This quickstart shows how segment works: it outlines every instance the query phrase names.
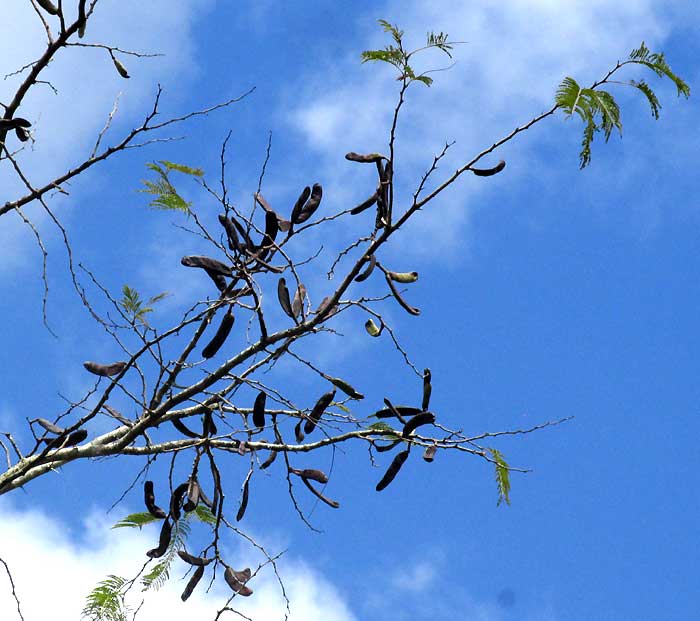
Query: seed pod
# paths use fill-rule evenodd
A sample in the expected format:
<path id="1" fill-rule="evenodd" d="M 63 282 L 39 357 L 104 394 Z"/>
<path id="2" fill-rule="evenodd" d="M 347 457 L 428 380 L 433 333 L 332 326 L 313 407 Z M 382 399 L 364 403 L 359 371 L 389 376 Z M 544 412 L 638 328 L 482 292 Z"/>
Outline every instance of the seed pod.
<path id="1" fill-rule="evenodd" d="M 229 249 L 234 252 L 242 251 L 244 248 L 239 240 L 235 225 L 233 223 L 225 214 L 219 214 L 218 219 L 226 233 L 228 245 Z"/>
<path id="2" fill-rule="evenodd" d="M 283 218 L 273 210 L 264 198 L 260 193 L 255 193 L 254 197 L 257 203 L 264 209 L 266 213 L 270 213 L 274 215 L 278 226 L 280 231 L 284 232 L 288 231 L 291 226 L 291 222 Z"/>
<path id="3" fill-rule="evenodd" d="M 25 129 L 21 127 L 16 127 L 15 129 L 15 133 L 18 139 L 22 142 L 26 142 L 30 139 L 30 135 L 28 131 Z"/>
<path id="4" fill-rule="evenodd" d="M 331 299 L 330 295 L 323 298 L 316 311 L 316 314 L 320 314 L 326 311 L 327 308 Z M 326 317 L 327 319 L 331 317 L 337 313 L 339 309 L 336 304 L 331 310 Z"/>
<path id="5" fill-rule="evenodd" d="M 278 452 L 276 451 L 270 451 L 270 454 L 266 460 L 260 465 L 260 469 L 267 469 L 275 460 L 277 456 Z"/>
<path id="6" fill-rule="evenodd" d="M 122 62 L 113 56 L 112 59 L 113 63 L 119 74 L 122 78 L 129 79 L 130 77 L 126 68 Z"/>
<path id="7" fill-rule="evenodd" d="M 339 508 L 340 504 L 336 501 L 328 498 L 322 494 L 317 490 L 313 487 L 307 478 L 302 477 L 302 481 L 311 492 L 319 499 L 333 508 Z"/>
<path id="8" fill-rule="evenodd" d="M 290 467 L 289 472 L 298 476 L 308 479 L 316 481 L 320 483 L 324 484 L 328 482 L 328 476 L 323 472 L 319 470 L 315 469 L 299 469 Z"/>
<path id="9" fill-rule="evenodd" d="M 299 443 L 303 442 L 304 438 L 305 437 L 303 432 L 301 426 L 302 421 L 301 420 L 295 425 L 295 429 L 294 427 L 296 441 Z"/>
<path id="10" fill-rule="evenodd" d="M 377 327 L 374 321 L 370 317 L 365 323 L 365 328 L 368 334 L 373 337 L 377 337 L 380 335 L 383 328 L 383 323 L 381 328 Z"/>
<path id="11" fill-rule="evenodd" d="M 201 438 L 201 435 L 191 430 L 178 418 L 174 418 L 169 420 L 177 430 L 181 433 L 187 437 L 192 438 Z"/>
<path id="12" fill-rule="evenodd" d="M 205 271 L 212 280 L 219 291 L 221 292 L 225 291 L 228 285 L 227 281 L 226 281 L 225 277 L 218 273 L 208 269 L 205 269 Z"/>
<path id="13" fill-rule="evenodd" d="M 375 450 L 377 450 L 377 452 L 387 452 L 394 448 L 397 445 L 402 441 L 397 439 L 393 441 L 386 445 L 378 445 L 380 446 L 375 445 Z"/>
<path id="14" fill-rule="evenodd" d="M 299 284 L 295 293 L 292 303 L 292 311 L 295 317 L 299 317 L 302 313 L 304 300 L 306 297 L 306 288 L 303 284 Z"/>
<path id="15" fill-rule="evenodd" d="M 261 262 L 266 259 L 271 250 L 279 228 L 277 219 L 274 213 L 266 212 L 265 216 L 266 220 L 265 232 L 262 240 L 252 256 Z"/>
<path id="16" fill-rule="evenodd" d="M 236 580 L 242 583 L 245 583 L 250 580 L 252 573 L 250 568 L 244 568 L 243 570 L 239 571 L 231 569 L 231 573 Z"/>
<path id="17" fill-rule="evenodd" d="M 405 310 L 410 314 L 415 316 L 420 315 L 420 309 L 410 306 L 401 296 L 390 278 L 387 274 L 386 280 L 390 288 L 392 294 L 397 301 L 400 305 Z"/>
<path id="18" fill-rule="evenodd" d="M 232 272 L 231 268 L 222 262 L 205 256 L 192 255 L 190 256 L 186 256 L 181 259 L 181 264 L 185 266 L 204 269 L 223 276 L 231 276 Z"/>
<path id="19" fill-rule="evenodd" d="M 197 557 L 192 555 L 188 553 L 184 550 L 178 550 L 177 554 L 183 561 L 191 565 L 202 567 L 208 565 L 215 559 L 211 558 Z"/>
<path id="20" fill-rule="evenodd" d="M 378 197 L 378 193 L 376 192 L 367 199 L 355 207 L 350 211 L 351 215 L 357 215 L 368 209 L 374 205 L 377 201 Z"/>
<path id="21" fill-rule="evenodd" d="M 328 377 L 329 381 L 335 386 L 345 393 L 348 396 L 353 399 L 359 400 L 364 399 L 364 395 L 358 392 L 349 384 L 342 379 L 333 377 Z"/>
<path id="22" fill-rule="evenodd" d="M 485 177 L 494 175 L 500 172 L 505 168 L 506 164 L 505 160 L 500 160 L 498 164 L 495 167 L 486 169 L 478 169 L 472 168 L 470 169 L 475 175 Z"/>
<path id="23" fill-rule="evenodd" d="M 367 266 L 361 273 L 356 276 L 354 280 L 357 282 L 362 282 L 366 280 L 370 276 L 374 269 L 377 263 L 376 258 L 374 254 L 371 254 L 368 261 Z"/>
<path id="24" fill-rule="evenodd" d="M 38 418 L 32 422 L 37 422 L 41 426 L 47 431 L 57 435 L 61 435 L 65 433 L 65 428 L 60 427 L 43 418 Z"/>
<path id="25" fill-rule="evenodd" d="M 403 406 L 392 406 L 378 411 L 371 415 L 379 419 L 393 418 L 391 417 L 397 418 L 396 412 L 402 417 L 407 417 L 414 416 L 422 412 L 422 410 L 418 408 L 407 406 Z M 384 403 L 389 403 L 387 399 Z"/>
<path id="26" fill-rule="evenodd" d="M 21 117 L 15 117 L 7 119 L 3 118 L 0 118 L 0 131 L 9 131 L 15 129 L 19 127 L 23 128 L 27 128 L 31 127 L 31 122 Z"/>
<path id="27" fill-rule="evenodd" d="M 183 602 L 187 600 L 190 596 L 195 588 L 202 577 L 204 573 L 204 566 L 199 566 L 195 571 L 188 582 L 181 596 Z"/>
<path id="28" fill-rule="evenodd" d="M 160 534 L 158 547 L 150 550 L 146 553 L 149 558 L 159 558 L 164 555 L 171 541 L 172 527 L 170 521 L 166 519 L 163 523 Z"/>
<path id="29" fill-rule="evenodd" d="M 234 323 L 234 317 L 230 308 L 223 317 L 220 325 L 215 335 L 202 351 L 203 358 L 208 359 L 213 357 L 219 350 L 227 338 L 231 330 Z"/>
<path id="30" fill-rule="evenodd" d="M 125 417 L 119 412 L 115 409 L 110 406 L 105 404 L 102 407 L 110 416 L 118 421 L 124 425 L 130 427 L 135 423 L 131 420 Z"/>
<path id="31" fill-rule="evenodd" d="M 423 459 L 427 462 L 433 462 L 436 451 L 436 447 L 437 446 L 433 445 L 426 448 L 423 454 Z"/>
<path id="32" fill-rule="evenodd" d="M 240 576 L 243 575 L 242 572 L 235 572 L 229 567 L 227 567 L 224 573 L 224 578 L 233 591 L 240 595 L 245 596 L 250 596 L 253 592 L 250 588 L 246 586 L 240 581 L 236 577 L 236 575 Z"/>
<path id="33" fill-rule="evenodd" d="M 296 218 L 293 222 L 298 223 L 302 223 L 308 220 L 319 207 L 322 197 L 322 186 L 317 183 L 312 186 L 311 193 L 309 199 L 298 214 Z"/>
<path id="34" fill-rule="evenodd" d="M 322 395 L 314 406 L 307 419 L 304 426 L 304 432 L 307 434 L 312 433 L 321 417 L 335 396 L 336 391 L 334 390 L 326 393 Z"/>
<path id="35" fill-rule="evenodd" d="M 62 448 L 74 446 L 78 444 L 86 439 L 88 435 L 88 431 L 84 429 L 79 429 L 69 434 L 62 446 Z"/>
<path id="36" fill-rule="evenodd" d="M 184 511 L 188 513 L 194 510 L 197 506 L 199 502 L 201 489 L 196 478 L 190 478 L 188 485 L 187 492 L 187 500 L 183 507 Z"/>
<path id="37" fill-rule="evenodd" d="M 183 498 L 188 488 L 189 483 L 185 482 L 177 486 L 173 492 L 170 502 L 170 514 L 173 518 L 174 521 L 179 521 L 181 514 L 181 507 L 183 503 Z"/>
<path id="38" fill-rule="evenodd" d="M 79 25 L 78 32 L 79 38 L 84 38 L 86 25 L 87 20 L 85 8 L 86 4 L 86 0 L 79 0 L 78 13 L 78 19 Z"/>
<path id="39" fill-rule="evenodd" d="M 435 415 L 430 412 L 421 412 L 410 419 L 405 425 L 402 432 L 402 436 L 405 438 L 410 436 L 413 431 L 420 426 L 428 424 L 433 424 L 435 421 Z"/>
<path id="40" fill-rule="evenodd" d="M 345 159 L 356 162 L 361 163 L 375 163 L 380 162 L 387 159 L 386 157 L 378 153 L 363 154 L 359 154 L 354 152 L 350 152 L 345 155 Z"/>
<path id="41" fill-rule="evenodd" d="M 203 429 L 202 436 L 206 438 L 217 434 L 217 428 L 213 419 L 213 415 L 211 410 L 207 409 L 204 413 L 203 418 Z"/>
<path id="42" fill-rule="evenodd" d="M 165 519 L 167 516 L 163 509 L 162 509 L 155 504 L 154 487 L 153 481 L 147 480 L 144 484 L 144 499 L 146 507 L 150 514 L 155 517 L 161 519 Z"/>
<path id="43" fill-rule="evenodd" d="M 277 291 L 279 303 L 283 310 L 290 318 L 295 319 L 294 313 L 292 309 L 289 292 L 288 288 L 287 288 L 285 279 L 283 277 L 279 279 Z"/>
<path id="44" fill-rule="evenodd" d="M 58 15 L 58 8 L 49 0 L 37 0 L 37 3 L 47 12 L 52 15 Z"/>
<path id="45" fill-rule="evenodd" d="M 252 417 L 253 423 L 256 427 L 261 428 L 265 426 L 265 414 L 266 396 L 266 392 L 260 391 L 256 397 L 253 408 L 253 415 Z"/>
<path id="46" fill-rule="evenodd" d="M 393 281 L 406 284 L 416 282 L 418 279 L 418 272 L 409 272 L 399 273 L 391 271 L 386 272 Z"/>
<path id="47" fill-rule="evenodd" d="M 89 361 L 85 361 L 83 365 L 85 369 L 94 374 L 99 376 L 110 377 L 121 373 L 127 365 L 127 362 L 122 361 L 104 365 Z"/>
<path id="48" fill-rule="evenodd" d="M 423 385 L 422 408 L 424 411 L 428 409 L 432 390 L 431 381 L 431 373 L 430 369 L 426 368 L 423 374 Z"/>
<path id="49" fill-rule="evenodd" d="M 410 451 L 408 449 L 396 454 L 396 455 L 386 472 L 376 487 L 376 491 L 381 491 L 387 487 L 393 480 L 407 459 Z"/>
<path id="50" fill-rule="evenodd" d="M 306 186 L 301 193 L 294 206 L 292 211 L 291 218 L 291 222 L 295 224 L 299 222 L 298 218 L 311 193 L 311 189 L 307 186 Z"/>
<path id="51" fill-rule="evenodd" d="M 239 507 L 236 517 L 236 521 L 241 521 L 244 516 L 247 507 L 249 495 L 249 481 L 250 477 L 248 475 L 244 482 L 241 501 Z"/>

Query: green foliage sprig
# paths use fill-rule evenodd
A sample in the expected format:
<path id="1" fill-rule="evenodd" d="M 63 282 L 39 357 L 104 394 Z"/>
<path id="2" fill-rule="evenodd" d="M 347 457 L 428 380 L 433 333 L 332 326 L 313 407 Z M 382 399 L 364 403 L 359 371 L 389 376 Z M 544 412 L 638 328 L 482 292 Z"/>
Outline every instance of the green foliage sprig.
<path id="1" fill-rule="evenodd" d="M 191 176 L 200 177 L 204 176 L 204 171 L 198 168 L 194 168 L 184 165 L 175 163 L 165 160 L 161 160 L 158 162 L 147 163 L 147 167 L 156 173 L 157 177 L 156 181 L 143 181 L 145 188 L 138 191 L 153 195 L 154 197 L 149 206 L 159 209 L 173 211 L 180 211 L 184 213 L 189 214 L 191 203 L 182 198 L 173 185 L 169 176 L 170 172 L 175 171 Z"/>
<path id="2" fill-rule="evenodd" d="M 133 323 L 139 323 L 147 324 L 145 316 L 154 310 L 152 305 L 160 301 L 169 295 L 166 291 L 148 299 L 145 306 L 137 290 L 125 284 L 122 289 L 122 298 L 118 303 Z"/>

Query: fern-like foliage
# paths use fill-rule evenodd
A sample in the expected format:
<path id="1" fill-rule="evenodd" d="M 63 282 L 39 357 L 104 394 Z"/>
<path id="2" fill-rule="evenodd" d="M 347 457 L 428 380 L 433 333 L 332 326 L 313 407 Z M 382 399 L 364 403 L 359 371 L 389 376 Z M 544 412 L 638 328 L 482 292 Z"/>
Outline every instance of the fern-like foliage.
<path id="1" fill-rule="evenodd" d="M 142 512 L 140 513 L 133 513 L 123 518 L 113 525 L 111 529 L 124 528 L 138 528 L 140 529 L 147 524 L 160 521 L 161 519 L 154 516 L 148 512 Z"/>
<path id="2" fill-rule="evenodd" d="M 158 163 L 154 162 L 146 164 L 148 168 L 156 173 L 157 177 L 155 181 L 143 181 L 145 188 L 138 191 L 154 196 L 149 205 L 158 209 L 174 211 L 179 211 L 189 214 L 191 203 L 186 201 L 181 197 L 172 183 L 169 176 L 170 172 L 175 171 L 195 177 L 202 177 L 204 173 L 201 169 L 195 168 L 161 159 Z"/>
<path id="3" fill-rule="evenodd" d="M 591 147 L 595 134 L 602 129 L 606 142 L 615 128 L 622 133 L 619 107 L 611 93 L 600 89 L 598 83 L 592 88 L 582 88 L 572 77 L 566 77 L 558 87 L 555 97 L 556 104 L 570 117 L 575 113 L 580 117 L 584 125 L 580 156 L 580 167 L 583 168 L 591 162 Z M 625 65 L 638 64 L 647 67 L 660 77 L 666 77 L 672 80 L 676 86 L 678 96 L 682 95 L 687 98 L 690 94 L 690 88 L 680 77 L 673 72 L 662 54 L 651 53 L 642 41 L 641 47 L 631 52 L 629 59 L 621 63 L 600 84 L 607 82 L 610 75 Z M 642 93 L 649 103 L 653 118 L 658 119 L 661 105 L 657 96 L 645 80 L 629 80 L 620 84 L 633 87 Z"/>
<path id="4" fill-rule="evenodd" d="M 152 305 L 167 297 L 168 293 L 164 292 L 152 297 L 144 304 L 137 290 L 125 284 L 122 289 L 122 298 L 119 303 L 123 310 L 129 317 L 133 323 L 139 323 L 147 324 L 144 316 L 153 311 Z"/>
<path id="5" fill-rule="evenodd" d="M 127 616 L 129 611 L 125 604 L 124 599 L 123 590 L 128 581 L 125 578 L 115 575 L 111 575 L 99 583 L 88 595 L 86 599 L 86 603 L 82 611 L 82 617 L 94 621 L 127 621 Z"/>
<path id="6" fill-rule="evenodd" d="M 500 506 L 503 501 L 510 506 L 510 492 L 509 467 L 504 458 L 501 452 L 496 449 L 490 448 L 488 450 L 495 464 L 495 475 L 497 486 L 498 495 L 497 506 Z"/>

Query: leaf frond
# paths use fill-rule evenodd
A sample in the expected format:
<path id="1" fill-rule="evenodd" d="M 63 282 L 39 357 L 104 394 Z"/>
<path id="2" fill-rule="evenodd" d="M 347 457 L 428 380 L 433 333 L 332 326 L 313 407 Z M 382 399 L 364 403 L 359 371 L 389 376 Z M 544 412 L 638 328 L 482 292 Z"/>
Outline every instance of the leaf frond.
<path id="1" fill-rule="evenodd" d="M 495 475 L 497 486 L 498 495 L 497 506 L 500 506 L 504 501 L 510 506 L 510 492 L 509 467 L 504 458 L 501 452 L 496 449 L 490 448 L 488 450 L 495 464 Z"/>
<path id="2" fill-rule="evenodd" d="M 117 522 L 112 527 L 112 529 L 123 528 L 137 528 L 141 529 L 144 525 L 160 521 L 160 519 L 147 512 L 143 512 L 141 513 L 135 513 L 128 515 Z"/>
<path id="3" fill-rule="evenodd" d="M 86 598 L 86 602 L 81 614 L 82 618 L 86 618 L 92 621 L 127 621 L 128 609 L 125 605 L 122 590 L 127 582 L 126 578 L 114 575 L 109 575 L 106 579 L 102 581 L 90 592 Z"/>

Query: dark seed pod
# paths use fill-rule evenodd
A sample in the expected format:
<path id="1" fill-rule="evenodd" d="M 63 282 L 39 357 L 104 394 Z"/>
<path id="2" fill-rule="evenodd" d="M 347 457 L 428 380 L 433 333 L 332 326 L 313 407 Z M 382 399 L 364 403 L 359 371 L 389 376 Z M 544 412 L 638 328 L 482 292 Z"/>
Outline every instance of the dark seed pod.
<path id="1" fill-rule="evenodd" d="M 264 261 L 267 257 L 273 247 L 274 241 L 279 230 L 277 219 L 274 213 L 266 212 L 265 216 L 266 222 L 265 232 L 262 239 L 253 256 L 260 261 Z"/>
<path id="2" fill-rule="evenodd" d="M 414 430 L 423 425 L 435 423 L 435 415 L 430 412 L 421 412 L 410 419 L 403 428 L 402 435 L 404 438 L 409 437 Z"/>
<path id="3" fill-rule="evenodd" d="M 241 500 L 238 511 L 236 517 L 236 521 L 241 521 L 245 514 L 247 507 L 249 495 L 249 482 L 250 476 L 247 476 L 244 482 L 243 487 Z"/>
<path id="4" fill-rule="evenodd" d="M 170 514 L 173 518 L 174 521 L 179 521 L 181 514 L 181 509 L 184 496 L 187 491 L 189 484 L 187 483 L 182 483 L 175 488 L 171 497 L 170 506 Z"/>
<path id="5" fill-rule="evenodd" d="M 54 424 L 47 420 L 43 418 L 38 418 L 34 420 L 47 431 L 57 435 L 61 435 L 65 433 L 65 429 Z"/>
<path id="6" fill-rule="evenodd" d="M 289 472 L 298 476 L 308 479 L 316 481 L 320 483 L 324 484 L 328 482 L 328 476 L 323 472 L 319 470 L 315 469 L 299 469 L 290 467 Z"/>
<path id="7" fill-rule="evenodd" d="M 250 568 L 244 568 L 243 570 L 239 571 L 231 569 L 231 573 L 236 580 L 242 583 L 249 581 L 252 575 Z"/>
<path id="8" fill-rule="evenodd" d="M 130 78 L 130 77 L 126 68 L 117 58 L 113 57 L 112 59 L 115 67 L 121 77 L 126 79 Z"/>
<path id="9" fill-rule="evenodd" d="M 188 484 L 187 493 L 187 500 L 183 507 L 184 511 L 188 513 L 194 510 L 197 506 L 199 502 L 201 489 L 196 478 L 191 478 Z"/>
<path id="10" fill-rule="evenodd" d="M 294 427 L 296 441 L 299 443 L 303 442 L 305 436 L 302 430 L 301 425 L 303 421 L 300 420 L 295 426 L 295 429 Z"/>
<path id="11" fill-rule="evenodd" d="M 158 547 L 150 550 L 146 553 L 149 558 L 159 558 L 164 555 L 171 541 L 172 529 L 170 521 L 166 519 L 163 523 L 160 534 Z"/>
<path id="12" fill-rule="evenodd" d="M 154 487 L 153 481 L 147 480 L 144 484 L 144 497 L 145 505 L 150 514 L 155 517 L 161 519 L 165 519 L 167 516 L 163 509 L 162 509 L 155 504 Z"/>
<path id="13" fill-rule="evenodd" d="M 426 448 L 423 454 L 423 459 L 427 462 L 433 462 L 436 451 L 436 446 L 433 445 Z"/>
<path id="14" fill-rule="evenodd" d="M 374 321 L 370 317 L 365 323 L 365 329 L 370 336 L 374 337 L 378 337 L 381 333 L 383 328 L 383 323 L 381 328 L 376 325 Z"/>
<path id="15" fill-rule="evenodd" d="M 199 566 L 192 575 L 185 588 L 181 596 L 183 602 L 187 600 L 190 596 L 195 588 L 202 577 L 204 573 L 204 566 Z"/>
<path id="16" fill-rule="evenodd" d="M 24 118 L 20 117 L 13 117 L 15 118 L 11 119 L 12 123 L 16 126 L 24 128 L 28 128 L 32 126 L 31 122 Z"/>
<path id="17" fill-rule="evenodd" d="M 392 406 L 392 408 L 387 407 L 371 415 L 379 419 L 393 418 L 391 417 L 397 418 L 396 412 L 402 417 L 407 417 L 414 416 L 421 413 L 423 411 L 418 408 L 407 406 Z M 386 399 L 385 403 L 389 401 Z"/>
<path id="18" fill-rule="evenodd" d="M 431 394 L 432 390 L 431 381 L 431 373 L 430 369 L 426 368 L 423 375 L 423 385 L 422 408 L 424 411 L 428 409 L 430 402 Z"/>
<path id="19" fill-rule="evenodd" d="M 252 590 L 236 578 L 236 575 L 242 576 L 242 572 L 235 572 L 229 567 L 227 567 L 224 573 L 224 578 L 227 583 L 231 588 L 236 593 L 243 596 L 250 596 L 253 592 Z"/>
<path id="20" fill-rule="evenodd" d="M 270 451 L 270 453 L 266 460 L 260 465 L 260 469 L 267 469 L 275 460 L 279 452 L 275 451 Z"/>
<path id="21" fill-rule="evenodd" d="M 387 274 L 386 280 L 390 288 L 392 294 L 397 301 L 400 305 L 405 310 L 410 314 L 415 316 L 420 315 L 420 309 L 410 306 L 401 296 L 390 277 Z"/>
<path id="22" fill-rule="evenodd" d="M 325 503 L 333 508 L 339 508 L 340 504 L 336 501 L 328 498 L 322 494 L 317 490 L 313 487 L 307 478 L 302 477 L 302 481 L 311 492 L 318 498 Z"/>
<path id="23" fill-rule="evenodd" d="M 52 15 L 58 15 L 58 8 L 49 0 L 37 0 L 37 3 L 47 12 Z"/>
<path id="24" fill-rule="evenodd" d="M 279 229 L 283 232 L 288 231 L 291 226 L 291 222 L 283 218 L 273 210 L 267 202 L 260 193 L 256 193 L 254 196 L 257 203 L 264 209 L 266 213 L 270 213 L 274 215 L 276 219 Z"/>
<path id="25" fill-rule="evenodd" d="M 291 221 L 294 225 L 299 222 L 298 218 L 311 193 L 310 187 L 306 186 L 301 193 L 294 206 L 292 212 L 291 217 Z"/>
<path id="26" fill-rule="evenodd" d="M 220 325 L 215 335 L 202 351 L 203 358 L 208 359 L 213 357 L 219 350 L 227 338 L 231 330 L 234 323 L 234 317 L 230 308 L 223 317 Z"/>
<path id="27" fill-rule="evenodd" d="M 181 433 L 187 437 L 192 438 L 201 438 L 201 435 L 191 430 L 178 418 L 174 418 L 169 420 L 177 430 Z"/>
<path id="28" fill-rule="evenodd" d="M 335 396 L 336 391 L 334 390 L 326 393 L 322 395 L 314 406 L 307 419 L 304 426 L 304 432 L 307 434 L 312 433 L 321 417 Z"/>
<path id="29" fill-rule="evenodd" d="M 234 252 L 242 251 L 244 247 L 239 240 L 235 225 L 225 214 L 219 214 L 218 217 L 219 221 L 226 233 L 229 249 Z"/>
<path id="30" fill-rule="evenodd" d="M 478 169 L 472 168 L 470 169 L 475 175 L 484 177 L 488 176 L 492 176 L 500 172 L 505 168 L 506 164 L 505 160 L 500 160 L 498 164 L 495 167 L 486 169 Z"/>
<path id="31" fill-rule="evenodd" d="M 295 317 L 298 317 L 302 315 L 303 308 L 303 304 L 306 297 L 306 287 L 301 283 L 300 283 L 295 293 L 294 297 L 292 301 L 292 311 Z"/>
<path id="32" fill-rule="evenodd" d="M 375 450 L 377 450 L 377 452 L 387 452 L 394 448 L 396 446 L 402 441 L 400 440 L 395 440 L 390 443 L 386 445 L 375 445 Z"/>
<path id="33" fill-rule="evenodd" d="M 183 561 L 189 564 L 194 566 L 203 567 L 211 563 L 215 559 L 211 558 L 197 557 L 192 555 L 188 553 L 184 550 L 178 550 L 177 554 Z"/>
<path id="34" fill-rule="evenodd" d="M 405 272 L 401 273 L 390 271 L 388 271 L 387 274 L 390 279 L 396 282 L 407 284 L 416 282 L 418 279 L 418 272 Z"/>
<path id="35" fill-rule="evenodd" d="M 253 423 L 256 427 L 261 428 L 265 426 L 265 414 L 266 396 L 266 392 L 260 391 L 256 397 L 253 408 L 253 415 L 252 417 Z"/>
<path id="36" fill-rule="evenodd" d="M 295 319 L 295 316 L 291 304 L 289 291 L 286 285 L 286 282 L 284 278 L 280 278 L 278 284 L 277 290 L 279 303 L 283 310 L 290 318 Z"/>
<path id="37" fill-rule="evenodd" d="M 209 437 L 217 434 L 217 428 L 214 421 L 212 412 L 209 408 L 204 412 L 203 419 L 203 428 L 202 437 Z"/>
<path id="38" fill-rule="evenodd" d="M 367 266 L 361 273 L 356 276 L 354 280 L 357 282 L 362 282 L 366 280 L 372 273 L 377 263 L 376 258 L 374 254 L 372 254 L 367 262 Z"/>
<path id="39" fill-rule="evenodd" d="M 18 127 L 27 128 L 31 127 L 31 123 L 25 119 L 20 117 L 10 118 L 11 119 L 0 118 L 0 131 L 9 131 Z"/>
<path id="40" fill-rule="evenodd" d="M 62 445 L 62 448 L 74 446 L 82 442 L 86 439 L 88 435 L 88 431 L 84 429 L 78 429 L 70 434 Z"/>
<path id="41" fill-rule="evenodd" d="M 312 186 L 311 194 L 308 200 L 297 216 L 295 222 L 298 223 L 302 223 L 308 220 L 319 207 L 322 197 L 322 186 L 317 183 Z"/>
<path id="42" fill-rule="evenodd" d="M 380 162 L 387 159 L 386 157 L 378 153 L 363 154 L 359 154 L 354 152 L 350 152 L 345 155 L 345 159 L 356 162 L 361 163 L 375 163 Z"/>
<path id="43" fill-rule="evenodd" d="M 234 225 L 242 239 L 245 245 L 243 249 L 251 253 L 255 251 L 255 245 L 249 235 L 246 229 L 235 217 L 231 216 L 230 219 Z"/>
<path id="44" fill-rule="evenodd" d="M 376 192 L 364 201 L 355 207 L 350 211 L 351 215 L 357 215 L 363 212 L 373 206 L 377 201 L 378 197 L 378 193 Z"/>
<path id="45" fill-rule="evenodd" d="M 319 314 L 325 312 L 330 302 L 331 298 L 330 296 L 326 296 L 321 302 L 316 310 L 316 314 Z M 337 313 L 339 309 L 338 309 L 337 305 L 331 309 L 326 318 L 330 318 Z"/>
<path id="46" fill-rule="evenodd" d="M 134 423 L 135 422 L 125 417 L 118 411 L 110 406 L 105 404 L 103 408 L 110 416 L 118 421 L 124 425 L 129 427 L 133 426 Z"/>
<path id="47" fill-rule="evenodd" d="M 78 11 L 78 17 L 79 27 L 78 32 L 79 38 L 83 38 L 85 34 L 86 22 L 87 22 L 86 11 L 86 0 L 79 0 Z"/>
<path id="48" fill-rule="evenodd" d="M 349 384 L 343 380 L 339 378 L 329 377 L 329 381 L 343 392 L 348 396 L 353 399 L 359 400 L 364 399 L 364 395 L 358 392 Z"/>
<path id="49" fill-rule="evenodd" d="M 186 256 L 181 259 L 181 264 L 185 266 L 204 269 L 223 276 L 232 276 L 232 271 L 230 267 L 220 261 L 204 256 L 192 255 L 190 256 Z"/>
<path id="50" fill-rule="evenodd" d="M 205 271 L 212 280 L 219 291 L 222 292 L 226 290 L 228 285 L 227 281 L 226 281 L 225 277 L 218 273 L 208 269 L 205 269 Z"/>
<path id="51" fill-rule="evenodd" d="M 25 129 L 21 127 L 16 127 L 15 129 L 15 133 L 18 139 L 22 142 L 26 142 L 30 139 L 30 135 L 28 131 Z"/>
<path id="52" fill-rule="evenodd" d="M 407 459 L 410 451 L 408 449 L 396 454 L 396 455 L 386 472 L 376 487 L 376 491 L 381 491 L 387 487 L 393 480 Z"/>
<path id="53" fill-rule="evenodd" d="M 121 361 L 105 365 L 96 363 L 91 361 L 87 361 L 83 363 L 85 369 L 94 374 L 99 376 L 110 377 L 121 373 L 127 365 L 127 362 Z"/>

